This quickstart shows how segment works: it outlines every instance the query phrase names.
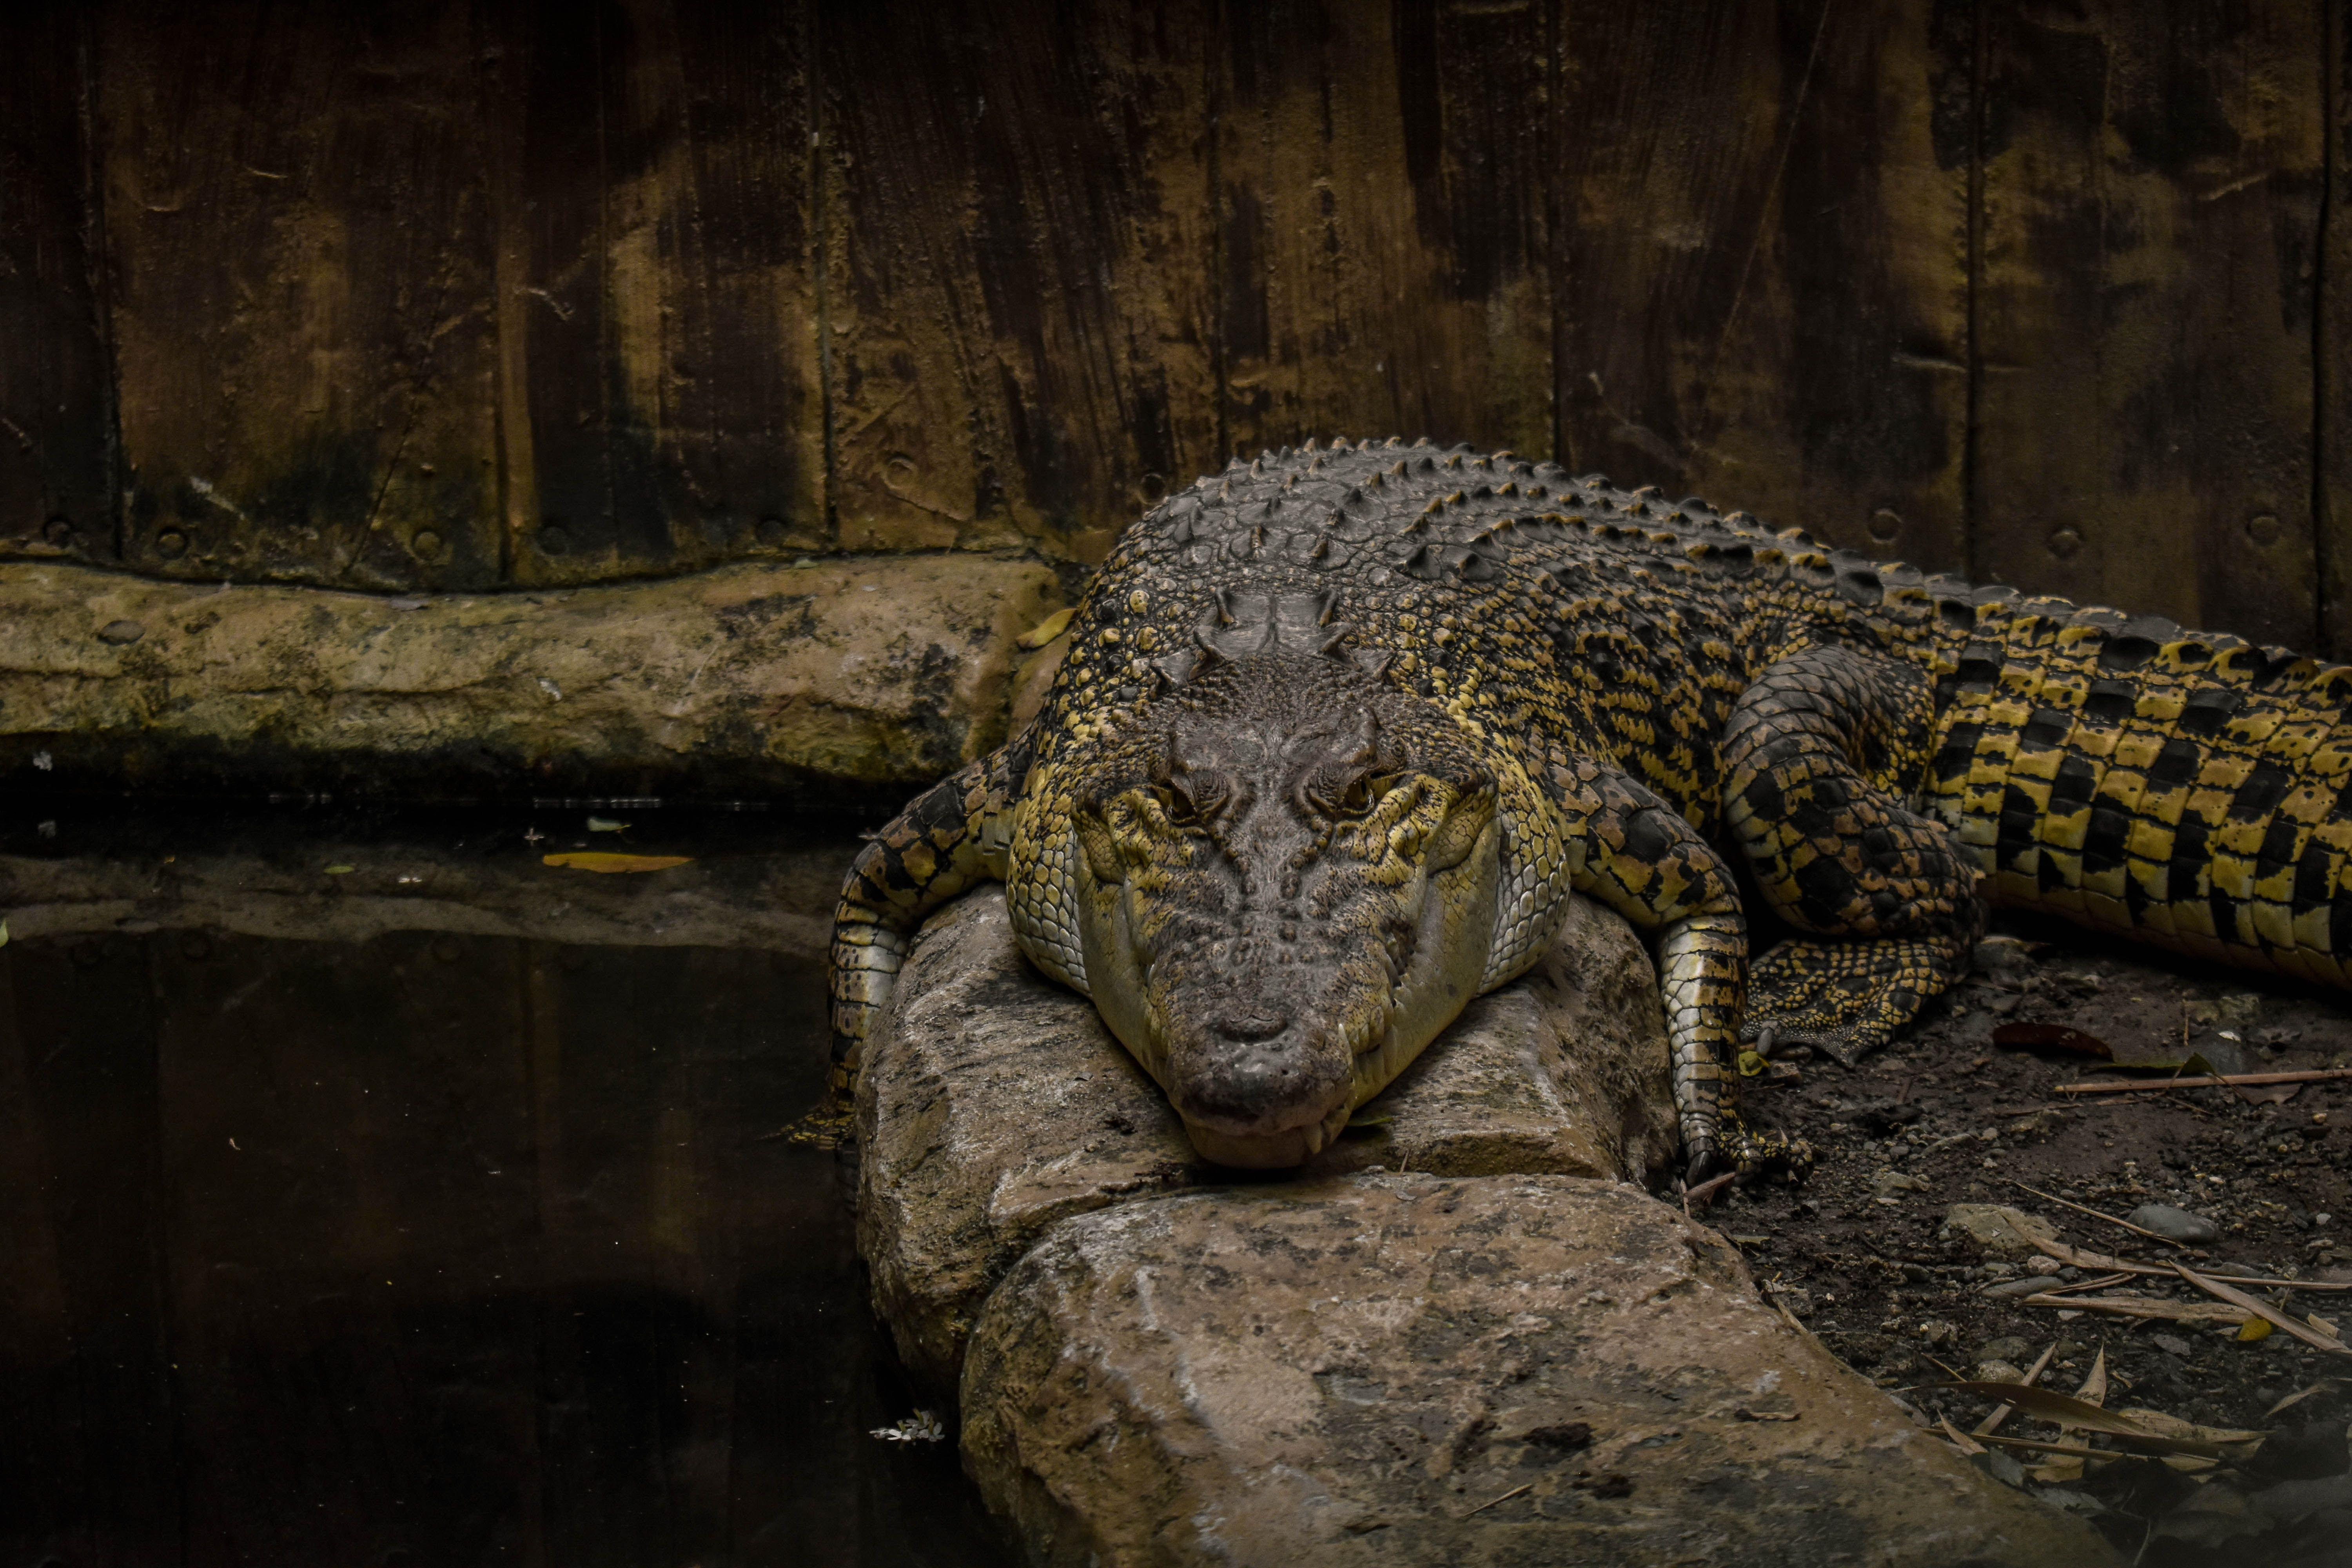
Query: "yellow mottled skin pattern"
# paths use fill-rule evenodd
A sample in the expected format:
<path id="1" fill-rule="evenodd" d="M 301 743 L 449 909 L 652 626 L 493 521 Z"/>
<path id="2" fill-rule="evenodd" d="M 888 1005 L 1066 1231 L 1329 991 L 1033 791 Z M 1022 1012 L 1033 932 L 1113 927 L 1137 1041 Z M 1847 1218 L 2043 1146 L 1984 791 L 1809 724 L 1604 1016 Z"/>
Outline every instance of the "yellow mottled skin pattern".
<path id="1" fill-rule="evenodd" d="M 837 913 L 834 983 L 837 1046 L 850 1071 L 914 928 L 930 909 L 984 877 L 1004 879 L 1022 946 L 1043 971 L 1091 995 L 1114 1031 L 1163 1082 L 1205 1153 L 1240 1164 L 1292 1163 L 1312 1152 L 1469 1000 L 1525 970 L 1557 931 L 1570 889 L 1603 900 L 1652 939 L 1668 1014 L 1678 1107 L 1695 1172 L 1717 1156 L 1752 1166 L 1773 1152 L 1729 1121 L 1725 1063 L 1742 1039 L 1812 1042 L 1848 1058 L 1882 1042 L 1963 972 L 1987 901 L 2034 906 L 2189 952 L 2342 984 L 2352 932 L 2351 731 L 2341 716 L 2352 673 L 2271 648 L 1822 550 L 1801 533 L 1521 461 L 1389 441 L 1268 454 L 1172 496 L 1127 531 L 1089 588 L 1041 717 L 1009 746 L 919 798 L 860 856 Z M 1805 935 L 1749 963 L 1736 858 L 1759 896 Z"/>

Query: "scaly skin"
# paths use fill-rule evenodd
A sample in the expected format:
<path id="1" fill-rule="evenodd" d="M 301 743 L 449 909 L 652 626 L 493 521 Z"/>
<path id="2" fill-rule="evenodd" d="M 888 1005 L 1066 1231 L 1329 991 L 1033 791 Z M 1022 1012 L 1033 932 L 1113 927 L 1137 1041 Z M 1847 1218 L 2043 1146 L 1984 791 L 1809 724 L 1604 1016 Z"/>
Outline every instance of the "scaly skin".
<path id="1" fill-rule="evenodd" d="M 1816 1044 L 1849 1060 L 1883 1042 L 1964 972 L 1987 901 L 2044 909 L 2184 952 L 2345 985 L 2352 941 L 2349 671 L 2240 641 L 1823 551 L 1801 533 L 1510 459 L 1391 442 L 1269 454 L 1171 497 L 1127 531 L 1088 589 L 1041 717 L 1008 747 L 921 796 L 858 858 L 837 915 L 834 980 L 837 1061 L 851 1072 L 915 927 L 937 905 L 986 877 L 1003 879 L 1022 946 L 1043 971 L 1083 992 L 1170 1094 L 1204 1154 L 1242 1165 L 1293 1164 L 1316 1151 L 1475 995 L 1522 973 L 1557 931 L 1571 889 L 1613 907 L 1654 943 L 1667 1011 L 1678 1109 L 1692 1170 L 1803 1157 L 1748 1136 L 1731 1114 L 1724 1063 L 1742 1039 Z M 1745 855 L 1760 895 L 1806 936 L 1747 964 L 1746 924 L 1727 854 Z"/>

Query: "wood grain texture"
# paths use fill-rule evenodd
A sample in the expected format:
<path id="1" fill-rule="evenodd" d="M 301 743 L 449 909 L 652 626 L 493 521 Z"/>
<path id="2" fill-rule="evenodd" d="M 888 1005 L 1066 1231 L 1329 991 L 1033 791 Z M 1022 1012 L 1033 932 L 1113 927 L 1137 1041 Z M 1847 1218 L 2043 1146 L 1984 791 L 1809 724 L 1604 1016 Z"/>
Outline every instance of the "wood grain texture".
<path id="1" fill-rule="evenodd" d="M 87 154 L 81 111 L 87 76 L 88 35 L 79 8 L 48 0 L 30 0 L 0 9 L 0 554 L 55 554 L 89 561 L 114 557 L 111 385 L 100 305 L 93 294 L 92 211 L 86 198 Z"/>
<path id="2" fill-rule="evenodd" d="M 2029 588 L 2301 647 L 2315 639 L 2313 324 L 2322 159 L 2321 8 L 2179 0 L 2156 6 L 2115 0 L 2066 12 L 2004 4 L 1989 7 L 1982 129 L 1983 184 L 1978 555 L 1987 572 Z"/>
<path id="3" fill-rule="evenodd" d="M 1578 44 L 1562 52 L 1555 252 L 1562 462 L 1744 510 L 1844 545 L 1944 570 L 1966 564 L 1968 51 L 1942 11 L 1795 0 L 1778 5 L 1570 5 L 1564 29 Z"/>
<path id="4" fill-rule="evenodd" d="M 303 581 L 352 586 L 488 585 L 499 578 L 487 193 L 478 148 L 469 7 L 452 0 L 399 8 L 320 7 L 290 13 L 255 1 L 164 13 L 122 5 L 100 12 L 95 97 L 121 404 L 125 563 L 163 574 Z"/>
<path id="5" fill-rule="evenodd" d="M 1550 144 L 1549 67 L 1557 24 L 1553 5 L 1457 5 L 1410 0 L 1391 7 L 1324 0 L 1225 6 L 1216 87 L 1217 283 L 1226 446 L 1240 454 L 1318 437 L 1402 435 L 1544 454 L 1552 446 L 1549 240 L 1545 175 Z"/>
<path id="6" fill-rule="evenodd" d="M 691 569 L 718 561 L 816 549 L 824 542 L 824 442 L 810 180 L 811 96 L 803 7 L 793 4 L 751 14 L 709 0 L 601 0 L 585 6 L 530 1 L 502 27 L 497 187 L 508 550 L 513 581 L 530 584 L 590 581 Z"/>
<path id="7" fill-rule="evenodd" d="M 2326 19 L 2320 74 L 2326 117 L 2323 164 L 2326 185 L 2319 271 L 2322 283 L 2313 339 L 2318 406 L 2314 447 L 2319 481 L 2315 489 L 2320 649 L 2335 659 L 2352 658 L 2352 17 L 2340 4 L 2323 7 Z"/>
<path id="8" fill-rule="evenodd" d="M 827 115 L 828 311 L 835 413 L 837 544 L 850 550 L 1029 545 L 1061 557 L 1098 560 L 1118 525 L 1213 462 L 1213 374 L 1206 285 L 1207 157 L 1203 85 L 1212 25 L 1193 0 L 1132 0 L 1087 6 L 972 2 L 927 9 L 919 48 L 907 48 L 908 16 L 869 5 L 825 5 L 819 23 Z"/>

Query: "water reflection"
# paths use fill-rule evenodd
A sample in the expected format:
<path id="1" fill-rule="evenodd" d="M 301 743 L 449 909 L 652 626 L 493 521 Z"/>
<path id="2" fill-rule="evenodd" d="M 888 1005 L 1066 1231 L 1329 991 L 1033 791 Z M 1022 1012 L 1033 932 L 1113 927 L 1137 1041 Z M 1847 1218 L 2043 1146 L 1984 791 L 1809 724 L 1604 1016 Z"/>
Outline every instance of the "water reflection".
<path id="1" fill-rule="evenodd" d="M 233 841 L 193 849 L 184 829 L 76 858 L 75 837 L 0 833 L 0 910 L 16 923 L 0 973 L 0 1563 L 973 1564 L 1005 1561 L 948 1447 L 880 1443 L 866 1435 L 914 1408 L 867 1309 L 832 1155 L 776 1136 L 821 1090 L 822 963 L 802 936 L 712 946 L 709 924 L 660 927 L 668 946 L 449 930 L 467 888 L 506 887 L 505 931 L 575 920 L 587 885 L 542 869 L 520 831 L 370 840 L 244 826 Z M 613 931 L 654 931 L 693 891 L 701 920 L 735 897 L 748 931 L 787 858 L 814 887 L 847 859 L 847 840 L 783 848 L 679 833 L 701 869 L 680 879 L 604 879 L 592 896 Z M 272 934 L 313 899 L 320 931 L 347 931 L 353 892 L 321 882 L 328 855 L 439 868 L 443 896 L 412 928 L 341 940 Z M 129 912 L 59 891 L 125 878 L 178 882 Z M 275 866 L 275 882 L 240 913 L 233 865 Z"/>

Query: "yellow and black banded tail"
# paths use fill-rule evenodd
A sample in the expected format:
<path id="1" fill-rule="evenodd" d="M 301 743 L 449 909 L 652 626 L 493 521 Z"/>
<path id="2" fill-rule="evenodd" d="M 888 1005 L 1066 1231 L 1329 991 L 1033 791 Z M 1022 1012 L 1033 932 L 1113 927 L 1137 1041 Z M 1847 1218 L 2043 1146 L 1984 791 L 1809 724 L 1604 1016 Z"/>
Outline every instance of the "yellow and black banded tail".
<path id="1" fill-rule="evenodd" d="M 1983 894 L 1996 904 L 2040 909 L 2194 955 L 2341 985 L 2352 984 L 2352 669 L 2222 635 L 2185 631 L 2170 622 L 1994 592 L 1980 595 L 1973 633 L 1938 661 L 1938 744 L 1928 768 L 1924 804 L 1950 825 L 1985 874 Z"/>

